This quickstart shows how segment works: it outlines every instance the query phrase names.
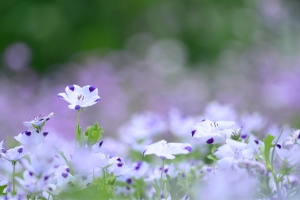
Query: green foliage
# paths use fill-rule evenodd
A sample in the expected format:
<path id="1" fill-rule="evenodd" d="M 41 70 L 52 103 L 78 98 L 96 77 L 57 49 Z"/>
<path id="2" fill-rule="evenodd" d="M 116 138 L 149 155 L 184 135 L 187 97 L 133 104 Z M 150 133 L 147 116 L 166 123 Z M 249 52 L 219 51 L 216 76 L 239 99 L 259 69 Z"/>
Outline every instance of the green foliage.
<path id="1" fill-rule="evenodd" d="M 154 179 L 154 183 L 153 186 L 155 190 L 155 195 L 157 199 L 157 200 L 161 200 L 161 187 L 156 179 Z"/>
<path id="2" fill-rule="evenodd" d="M 93 146 L 95 143 L 99 142 L 102 137 L 102 135 L 104 131 L 102 126 L 99 126 L 98 122 L 94 122 L 96 123 L 92 126 L 88 126 L 84 132 L 84 134 L 82 134 L 82 130 L 80 126 L 78 125 L 77 124 L 76 131 L 76 139 L 80 147 L 85 147 L 86 145 L 89 147 Z"/>
<path id="3" fill-rule="evenodd" d="M 91 146 L 98 142 L 99 142 L 102 137 L 102 135 L 104 131 L 102 126 L 99 127 L 99 125 L 96 121 L 95 124 L 92 126 L 87 127 L 84 133 L 85 139 L 87 142 L 88 146 Z"/>

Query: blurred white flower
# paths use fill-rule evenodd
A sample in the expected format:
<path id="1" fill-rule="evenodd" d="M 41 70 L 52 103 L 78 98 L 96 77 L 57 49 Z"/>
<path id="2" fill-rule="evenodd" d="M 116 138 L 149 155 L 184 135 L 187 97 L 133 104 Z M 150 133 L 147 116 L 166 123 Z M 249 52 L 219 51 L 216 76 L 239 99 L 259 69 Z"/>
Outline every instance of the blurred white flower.
<path id="1" fill-rule="evenodd" d="M 144 157 L 145 155 L 154 154 L 164 159 L 173 159 L 176 157 L 173 155 L 183 154 L 187 154 L 191 152 L 192 148 L 192 147 L 190 144 L 186 143 L 168 143 L 164 140 L 159 141 L 159 142 L 149 145 L 146 146 L 144 151 L 143 152 Z"/>
<path id="2" fill-rule="evenodd" d="M 117 157 L 114 157 L 109 159 L 109 164 L 110 166 L 108 167 L 108 171 L 114 173 L 115 176 L 120 176 L 126 174 L 127 174 L 132 170 L 123 162 L 122 162 L 121 158 Z"/>
<path id="3" fill-rule="evenodd" d="M 27 154 L 24 150 L 24 147 L 22 146 L 17 146 L 17 147 L 7 150 L 6 151 L 3 147 L 2 149 L 2 153 L 1 154 L 6 160 L 11 161 L 17 161 L 19 160 Z"/>
<path id="4" fill-rule="evenodd" d="M 218 148 L 216 152 L 214 154 L 216 157 L 220 159 L 220 160 L 217 161 L 217 164 L 220 169 L 224 169 L 233 168 L 237 165 L 236 160 L 247 159 L 251 160 L 254 157 L 252 149 L 248 149 L 246 143 L 239 142 L 231 139 L 227 139 L 226 142 L 226 144 Z"/>
<path id="5" fill-rule="evenodd" d="M 25 131 L 21 133 L 14 137 L 14 139 L 21 143 L 21 144 L 25 146 L 32 147 L 36 146 L 40 144 L 44 141 L 44 139 L 48 134 L 48 132 L 46 132 L 40 133 L 39 131 L 35 131 L 35 130 L 31 128 L 31 130 Z"/>
<path id="6" fill-rule="evenodd" d="M 71 109 L 79 110 L 79 109 L 94 105 L 95 104 L 100 101 L 100 96 L 98 96 L 98 90 L 95 86 L 89 85 L 85 86 L 81 88 L 80 86 L 76 85 L 70 85 L 65 88 L 66 93 L 60 93 L 59 92 L 58 97 L 65 100 L 71 105 L 67 106 Z"/>
<path id="7" fill-rule="evenodd" d="M 190 127 L 197 123 L 198 119 L 196 117 L 186 116 L 188 117 L 183 117 L 178 109 L 171 109 L 169 113 L 169 128 L 170 132 L 176 136 L 183 137 L 187 136 L 190 132 Z"/>
<path id="8" fill-rule="evenodd" d="M 55 115 L 52 111 L 49 115 L 44 117 L 38 116 L 34 118 L 29 121 L 26 121 L 22 123 L 30 129 L 28 130 L 32 130 L 32 128 L 36 129 L 37 133 L 39 133 L 42 129 L 42 128 L 46 121 L 48 121 L 51 117 L 55 116 Z"/>
<path id="9" fill-rule="evenodd" d="M 233 133 L 234 131 L 230 128 L 234 126 L 235 122 L 231 121 L 219 121 L 213 122 L 207 119 L 203 119 L 203 120 L 192 127 L 192 137 L 197 138 L 202 142 L 206 142 L 208 144 L 212 144 L 224 142 L 225 139 L 230 137 Z"/>

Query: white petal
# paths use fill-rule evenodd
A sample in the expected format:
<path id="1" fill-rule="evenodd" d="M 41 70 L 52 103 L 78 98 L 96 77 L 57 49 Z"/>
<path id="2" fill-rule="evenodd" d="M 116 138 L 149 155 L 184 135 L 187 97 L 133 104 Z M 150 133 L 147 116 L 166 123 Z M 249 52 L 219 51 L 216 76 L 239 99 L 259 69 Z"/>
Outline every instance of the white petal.
<path id="1" fill-rule="evenodd" d="M 168 143 L 168 153 L 175 155 L 180 154 L 186 154 L 190 153 L 191 149 L 192 151 L 192 146 L 190 144 L 186 143 Z"/>
<path id="2" fill-rule="evenodd" d="M 82 89 L 83 94 L 85 98 L 85 99 L 89 99 L 94 96 L 98 96 L 98 90 L 95 86 L 87 85 L 86 87 L 85 85 Z M 90 87 L 96 88 L 91 92 L 90 91 Z"/>
<path id="3" fill-rule="evenodd" d="M 58 97 L 60 97 L 66 101 L 71 104 L 74 103 L 76 103 L 75 99 L 68 98 L 70 97 L 65 93 L 60 93 L 59 92 Z"/>
<path id="4" fill-rule="evenodd" d="M 249 159 L 253 159 L 254 156 L 253 153 L 252 149 L 246 149 L 242 151 L 243 157 Z"/>
<path id="5" fill-rule="evenodd" d="M 219 169 L 228 169 L 232 168 L 232 164 L 233 165 L 235 161 L 234 158 L 230 157 L 227 157 L 223 158 L 217 161 L 217 165 Z"/>
<path id="6" fill-rule="evenodd" d="M 92 96 L 89 100 L 85 101 L 83 101 L 82 107 L 92 106 L 93 105 L 97 103 L 96 99 L 97 100 L 101 99 L 100 98 L 99 96 Z"/>
<path id="7" fill-rule="evenodd" d="M 166 145 L 168 143 L 164 140 L 162 140 L 153 144 L 149 145 L 146 146 L 144 151 L 143 153 L 144 157 L 145 155 L 154 154 L 158 152 L 162 152 L 162 146 Z"/>
<path id="8" fill-rule="evenodd" d="M 224 129 L 229 129 L 233 127 L 235 123 L 234 121 L 216 121 L 215 124 L 217 125 L 216 128 L 217 129 L 221 130 Z"/>
<path id="9" fill-rule="evenodd" d="M 216 152 L 214 154 L 217 158 L 221 159 L 222 158 L 229 157 L 233 157 L 234 155 L 234 153 L 229 145 L 226 144 L 218 148 Z"/>
<path id="10" fill-rule="evenodd" d="M 242 150 L 246 148 L 247 144 L 245 143 L 240 142 L 230 139 L 226 139 L 226 143 L 233 149 L 238 149 Z"/>
<path id="11" fill-rule="evenodd" d="M 71 85 L 74 87 L 74 91 L 70 90 L 69 86 L 68 85 L 65 89 L 67 95 L 71 101 L 76 101 L 77 99 L 77 94 L 75 92 L 75 85 Z"/>
<path id="12" fill-rule="evenodd" d="M 211 129 L 212 127 L 213 122 L 207 119 L 203 119 L 203 120 L 195 125 L 195 126 L 199 126 L 204 128 L 207 129 Z"/>

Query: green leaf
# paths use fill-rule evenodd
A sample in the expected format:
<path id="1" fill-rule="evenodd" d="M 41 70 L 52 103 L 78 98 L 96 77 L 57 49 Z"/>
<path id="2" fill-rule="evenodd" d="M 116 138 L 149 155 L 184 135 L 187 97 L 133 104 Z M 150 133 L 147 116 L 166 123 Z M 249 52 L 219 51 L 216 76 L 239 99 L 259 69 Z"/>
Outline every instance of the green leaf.
<path id="1" fill-rule="evenodd" d="M 86 137 L 85 141 L 86 140 L 88 145 L 91 146 L 98 142 L 99 142 L 102 137 L 102 135 L 104 131 L 101 125 L 99 128 L 99 125 L 96 121 L 95 124 L 92 126 L 87 127 L 84 133 L 85 139 Z"/>
<path id="2" fill-rule="evenodd" d="M 272 143 L 275 138 L 275 137 L 269 134 L 268 134 L 264 140 L 263 139 L 265 146 L 264 150 L 264 154 L 263 156 L 266 163 L 266 166 L 269 171 L 272 169 L 272 165 L 270 159 L 270 151 L 271 149 L 274 145 Z"/>

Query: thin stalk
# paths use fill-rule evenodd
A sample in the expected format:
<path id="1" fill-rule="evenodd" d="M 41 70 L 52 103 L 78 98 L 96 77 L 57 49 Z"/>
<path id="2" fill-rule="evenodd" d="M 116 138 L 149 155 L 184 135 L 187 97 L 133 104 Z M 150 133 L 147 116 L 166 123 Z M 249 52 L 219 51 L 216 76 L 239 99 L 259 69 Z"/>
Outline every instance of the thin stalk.
<path id="1" fill-rule="evenodd" d="M 276 173 L 273 168 L 272 171 L 272 172 L 275 184 L 276 184 L 276 188 L 278 197 L 279 200 L 282 200 L 282 196 L 279 185 L 279 182 L 277 178 Z"/>
<path id="2" fill-rule="evenodd" d="M 162 159 L 163 163 L 162 164 L 162 168 L 160 180 L 160 192 L 163 191 L 163 179 L 162 179 L 164 171 L 165 159 Z M 161 195 L 160 193 L 159 195 Z"/>
<path id="3" fill-rule="evenodd" d="M 78 110 L 78 112 L 76 120 L 76 125 L 75 132 L 76 136 L 75 139 L 76 137 L 75 146 L 75 150 L 76 152 L 77 145 L 77 141 L 78 143 L 77 138 L 77 131 L 79 130 L 77 130 L 79 126 L 80 112 L 80 110 Z"/>
<path id="4" fill-rule="evenodd" d="M 16 161 L 12 161 L 13 169 L 13 181 L 12 179 L 13 183 L 13 187 L 12 194 L 13 196 L 16 195 L 15 184 L 15 169 Z"/>

